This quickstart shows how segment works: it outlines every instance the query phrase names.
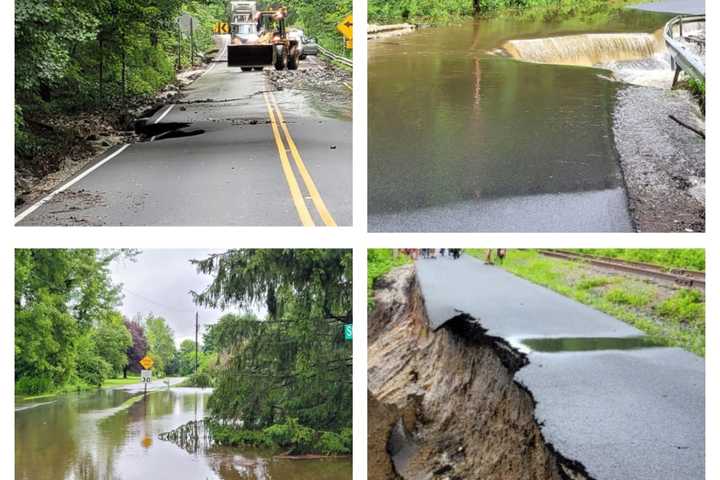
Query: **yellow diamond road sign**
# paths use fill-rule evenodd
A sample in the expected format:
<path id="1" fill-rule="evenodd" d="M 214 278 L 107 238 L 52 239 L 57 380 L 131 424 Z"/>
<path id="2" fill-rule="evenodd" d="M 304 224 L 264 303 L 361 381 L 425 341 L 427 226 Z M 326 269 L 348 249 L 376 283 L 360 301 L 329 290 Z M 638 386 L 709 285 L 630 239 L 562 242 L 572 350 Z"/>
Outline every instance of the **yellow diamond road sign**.
<path id="1" fill-rule="evenodd" d="M 336 26 L 337 30 L 341 33 L 346 40 L 351 40 L 353 36 L 353 19 L 352 15 L 348 15 Z"/>
<path id="2" fill-rule="evenodd" d="M 143 368 L 147 369 L 151 369 L 154 363 L 154 362 L 149 356 L 145 356 L 144 358 L 139 361 L 140 365 L 144 367 Z"/>
<path id="3" fill-rule="evenodd" d="M 229 33 L 229 27 L 227 23 L 225 22 L 216 22 L 213 27 L 213 32 L 217 34 L 225 34 Z"/>

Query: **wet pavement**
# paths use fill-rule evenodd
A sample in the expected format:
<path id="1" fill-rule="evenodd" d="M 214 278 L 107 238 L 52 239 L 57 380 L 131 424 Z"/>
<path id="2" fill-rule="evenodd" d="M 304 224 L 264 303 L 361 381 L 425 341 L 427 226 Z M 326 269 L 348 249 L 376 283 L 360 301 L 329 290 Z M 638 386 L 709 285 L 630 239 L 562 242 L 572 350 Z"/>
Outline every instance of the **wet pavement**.
<path id="1" fill-rule="evenodd" d="M 275 457 L 269 451 L 211 446 L 201 450 L 187 451 L 174 443 L 160 439 L 159 435 L 189 422 L 204 418 L 211 389 L 169 387 L 162 381 L 156 381 L 150 387 L 147 395 L 143 395 L 143 388 L 141 384 L 57 397 L 52 400 L 29 402 L 15 406 L 15 480 L 104 479 L 132 480 L 172 478 L 178 480 L 278 480 L 292 478 L 298 480 L 350 480 L 352 476 L 352 460 L 345 458 L 291 460 Z M 172 379 L 173 385 L 181 379 Z"/>
<path id="2" fill-rule="evenodd" d="M 537 403 L 536 416 L 546 440 L 561 454 L 584 465 L 591 477 L 599 480 L 704 478 L 705 444 L 704 390 L 705 372 L 703 359 L 677 348 L 658 347 L 650 343 L 642 345 L 642 332 L 612 317 L 466 255 L 455 261 L 449 259 L 421 260 L 416 263 L 417 277 L 432 328 L 440 328 L 449 319 L 461 314 L 471 315 L 493 336 L 499 337 L 527 352 L 529 364 L 516 373 L 516 380 L 528 388 Z"/>
<path id="3" fill-rule="evenodd" d="M 607 70 L 575 66 L 538 64 L 513 60 L 499 50 L 508 40 L 566 35 L 573 33 L 653 33 L 665 23 L 669 15 L 628 10 L 614 14 L 550 22 L 512 18 L 481 20 L 443 28 L 422 29 L 401 37 L 369 42 L 368 101 L 368 223 L 371 231 L 632 231 L 629 213 L 612 130 L 612 116 L 619 86 Z"/>
<path id="4" fill-rule="evenodd" d="M 116 156 L 29 214 L 20 212 L 19 225 L 182 225 L 297 226 L 302 224 L 299 202 L 304 202 L 314 223 L 321 226 L 327 224 L 315 206 L 315 198 L 289 151 L 289 167 L 299 186 L 298 196 L 291 195 L 289 175 L 283 165 L 270 122 L 266 94 L 271 102 L 275 99 L 307 171 L 330 215 L 338 225 L 350 225 L 352 221 L 352 124 L 347 114 L 320 110 L 316 100 L 300 91 L 288 90 L 273 92 L 264 72 L 243 72 L 238 68 L 227 68 L 222 53 L 201 78 L 195 81 L 173 105 L 162 108 L 148 120 L 146 127 L 152 131 L 148 141 L 132 144 Z"/>

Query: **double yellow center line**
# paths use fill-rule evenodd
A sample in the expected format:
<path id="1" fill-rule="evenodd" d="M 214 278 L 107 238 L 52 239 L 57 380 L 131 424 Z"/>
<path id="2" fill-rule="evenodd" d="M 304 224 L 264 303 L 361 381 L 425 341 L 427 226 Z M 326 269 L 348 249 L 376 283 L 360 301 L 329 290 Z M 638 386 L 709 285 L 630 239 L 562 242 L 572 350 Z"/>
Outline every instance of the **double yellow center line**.
<path id="1" fill-rule="evenodd" d="M 288 157 L 289 151 L 315 209 L 326 226 L 336 226 L 335 221 L 326 206 L 313 180 L 304 163 L 289 131 L 282 113 L 272 92 L 265 92 L 264 97 L 283 171 L 287 181 L 293 201 L 303 226 L 315 226 L 315 224 Z"/>

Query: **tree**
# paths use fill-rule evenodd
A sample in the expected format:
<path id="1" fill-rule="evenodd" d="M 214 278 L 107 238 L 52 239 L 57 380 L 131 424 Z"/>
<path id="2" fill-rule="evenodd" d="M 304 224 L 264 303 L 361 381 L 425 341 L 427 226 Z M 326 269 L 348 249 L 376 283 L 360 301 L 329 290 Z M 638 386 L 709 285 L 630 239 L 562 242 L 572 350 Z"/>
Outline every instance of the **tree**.
<path id="1" fill-rule="evenodd" d="M 126 327 L 122 315 L 117 312 L 111 312 L 99 321 L 97 328 L 93 332 L 92 337 L 95 343 L 98 353 L 111 367 L 113 373 L 123 371 L 128 364 L 127 350 L 132 346 L 132 337 L 129 331 Z"/>
<path id="2" fill-rule="evenodd" d="M 352 323 L 352 253 L 347 250 L 236 250 L 195 262 L 200 272 L 213 275 L 213 281 L 206 290 L 193 296 L 198 303 L 214 306 L 234 305 L 244 308 L 263 302 L 269 314 L 261 319 L 251 314 L 226 314 L 206 333 L 223 359 L 209 404 L 213 416 L 223 420 L 242 421 L 247 428 L 263 428 L 295 417 L 304 425 L 315 429 L 336 430 L 352 425 L 352 347 L 343 337 L 343 324 Z"/>
<path id="3" fill-rule="evenodd" d="M 127 363 L 123 371 L 123 377 L 127 379 L 127 372 L 130 371 L 139 373 L 141 368 L 139 361 L 148 353 L 148 347 L 147 340 L 145 336 L 145 332 L 140 319 L 133 320 L 124 320 L 125 326 L 131 335 L 132 343 L 128 348 L 126 352 L 127 358 Z"/>
<path id="4" fill-rule="evenodd" d="M 192 340 L 186 339 L 181 342 L 179 351 L 178 352 L 178 374 L 182 376 L 189 376 L 195 372 L 196 360 L 196 343 Z M 200 361 L 200 355 L 204 356 L 204 352 L 198 352 L 198 361 Z"/>
<path id="5" fill-rule="evenodd" d="M 119 287 L 112 284 L 109 271 L 109 263 L 121 253 L 116 251 L 104 252 L 87 249 L 20 249 L 15 252 L 15 363 L 16 389 L 21 393 L 42 393 L 65 385 L 78 379 L 79 342 L 87 340 L 85 336 L 91 334 L 101 321 L 111 315 L 119 299 Z"/>
<path id="6" fill-rule="evenodd" d="M 174 334 L 172 330 L 167 324 L 164 318 L 155 316 L 151 314 L 145 318 L 145 330 L 150 356 L 155 362 L 153 369 L 161 373 L 169 374 L 173 373 L 176 352 Z"/>

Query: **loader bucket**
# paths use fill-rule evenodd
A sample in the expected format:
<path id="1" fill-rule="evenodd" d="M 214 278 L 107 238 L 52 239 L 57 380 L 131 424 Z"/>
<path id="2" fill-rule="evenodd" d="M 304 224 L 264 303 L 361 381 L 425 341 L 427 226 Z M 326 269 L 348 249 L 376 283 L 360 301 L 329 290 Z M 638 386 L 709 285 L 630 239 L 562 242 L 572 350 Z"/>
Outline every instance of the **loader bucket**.
<path id="1" fill-rule="evenodd" d="M 252 67 L 261 67 L 273 64 L 273 45 L 229 45 L 227 51 L 227 66 Z"/>

